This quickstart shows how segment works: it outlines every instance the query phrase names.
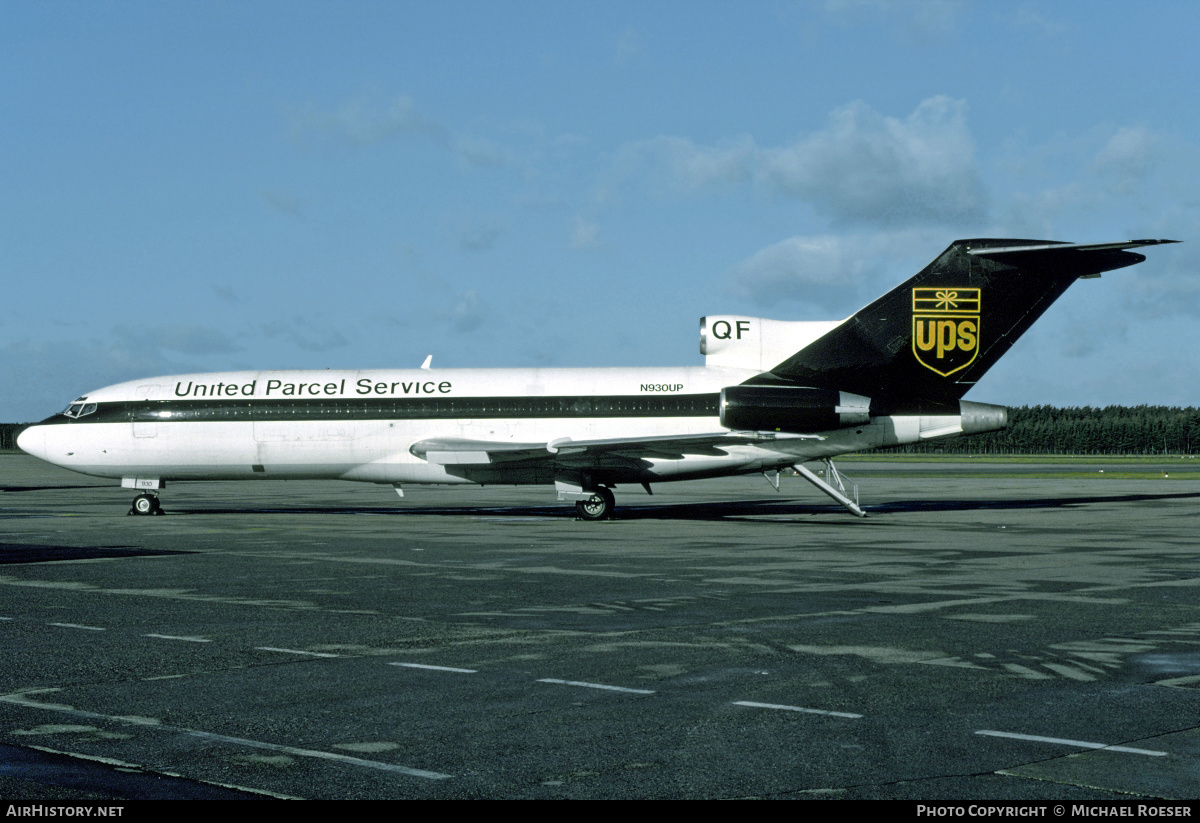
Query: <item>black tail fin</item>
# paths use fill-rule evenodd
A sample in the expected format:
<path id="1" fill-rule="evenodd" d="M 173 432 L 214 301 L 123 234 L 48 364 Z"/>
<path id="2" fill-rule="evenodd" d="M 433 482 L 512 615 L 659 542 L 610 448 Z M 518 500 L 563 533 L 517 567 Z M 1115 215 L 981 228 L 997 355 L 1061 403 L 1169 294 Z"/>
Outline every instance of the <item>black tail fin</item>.
<path id="1" fill-rule="evenodd" d="M 871 398 L 872 414 L 944 411 L 957 414 L 959 400 L 1075 280 L 1142 262 L 1145 257 L 1127 249 L 1177 241 L 1145 240 L 1105 244 L 1079 245 L 1048 241 L 1000 239 L 958 240 L 916 276 L 870 304 L 845 322 L 750 383 L 781 383 L 845 391 Z"/>

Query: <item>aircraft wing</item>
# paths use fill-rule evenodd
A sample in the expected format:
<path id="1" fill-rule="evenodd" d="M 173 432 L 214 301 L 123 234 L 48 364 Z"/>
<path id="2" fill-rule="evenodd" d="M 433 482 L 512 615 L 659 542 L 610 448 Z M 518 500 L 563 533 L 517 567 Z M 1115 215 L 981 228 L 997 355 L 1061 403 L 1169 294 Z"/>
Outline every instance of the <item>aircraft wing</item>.
<path id="1" fill-rule="evenodd" d="M 433 463 L 444 465 L 478 465 L 543 460 L 561 463 L 604 456 L 631 458 L 680 458 L 686 455 L 723 455 L 721 448 L 742 445 L 760 445 L 778 440 L 816 439 L 817 435 L 801 435 L 767 432 L 723 432 L 690 435 L 674 435 L 611 439 L 575 440 L 568 437 L 559 438 L 543 443 L 513 443 L 455 438 L 432 438 L 414 443 L 409 450 L 412 454 Z"/>

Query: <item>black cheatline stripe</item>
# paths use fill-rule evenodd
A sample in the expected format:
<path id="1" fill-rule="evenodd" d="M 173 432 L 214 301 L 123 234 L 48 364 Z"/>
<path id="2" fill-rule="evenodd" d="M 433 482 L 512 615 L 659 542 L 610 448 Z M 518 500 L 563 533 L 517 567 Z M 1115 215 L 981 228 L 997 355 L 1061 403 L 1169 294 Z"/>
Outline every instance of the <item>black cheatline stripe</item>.
<path id="1" fill-rule="evenodd" d="M 98 404 L 97 411 L 74 421 L 59 415 L 42 422 L 69 424 L 131 422 L 171 422 L 350 420 L 537 418 L 604 417 L 717 417 L 719 394 L 629 395 L 530 397 L 423 397 L 378 399 L 364 398 L 237 400 L 227 399 L 195 400 L 131 401 Z"/>

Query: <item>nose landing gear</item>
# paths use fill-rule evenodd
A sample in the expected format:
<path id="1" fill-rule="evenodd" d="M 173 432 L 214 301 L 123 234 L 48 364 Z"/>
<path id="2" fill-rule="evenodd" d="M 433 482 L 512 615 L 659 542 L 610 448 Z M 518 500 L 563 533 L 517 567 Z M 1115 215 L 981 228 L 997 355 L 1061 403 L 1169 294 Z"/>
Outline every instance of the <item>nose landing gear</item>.
<path id="1" fill-rule="evenodd" d="M 159 516 L 164 514 L 161 508 L 159 499 L 156 495 L 148 493 L 143 493 L 138 495 L 133 499 L 129 515 L 147 516 L 154 515 Z"/>

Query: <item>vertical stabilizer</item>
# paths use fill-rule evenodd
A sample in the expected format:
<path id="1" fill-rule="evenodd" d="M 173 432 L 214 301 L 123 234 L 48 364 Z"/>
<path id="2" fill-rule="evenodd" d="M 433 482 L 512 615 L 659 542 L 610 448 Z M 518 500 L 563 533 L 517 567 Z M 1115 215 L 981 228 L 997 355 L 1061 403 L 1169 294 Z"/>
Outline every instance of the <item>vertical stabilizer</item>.
<path id="1" fill-rule="evenodd" d="M 1033 240 L 975 239 L 957 241 L 913 278 L 868 305 L 845 322 L 750 382 L 777 383 L 841 390 L 872 398 L 872 414 L 943 411 L 958 414 L 959 400 L 1076 279 L 1139 263 L 1146 258 L 1128 249 L 1176 241 L 1148 240 L 1086 245 Z"/>

